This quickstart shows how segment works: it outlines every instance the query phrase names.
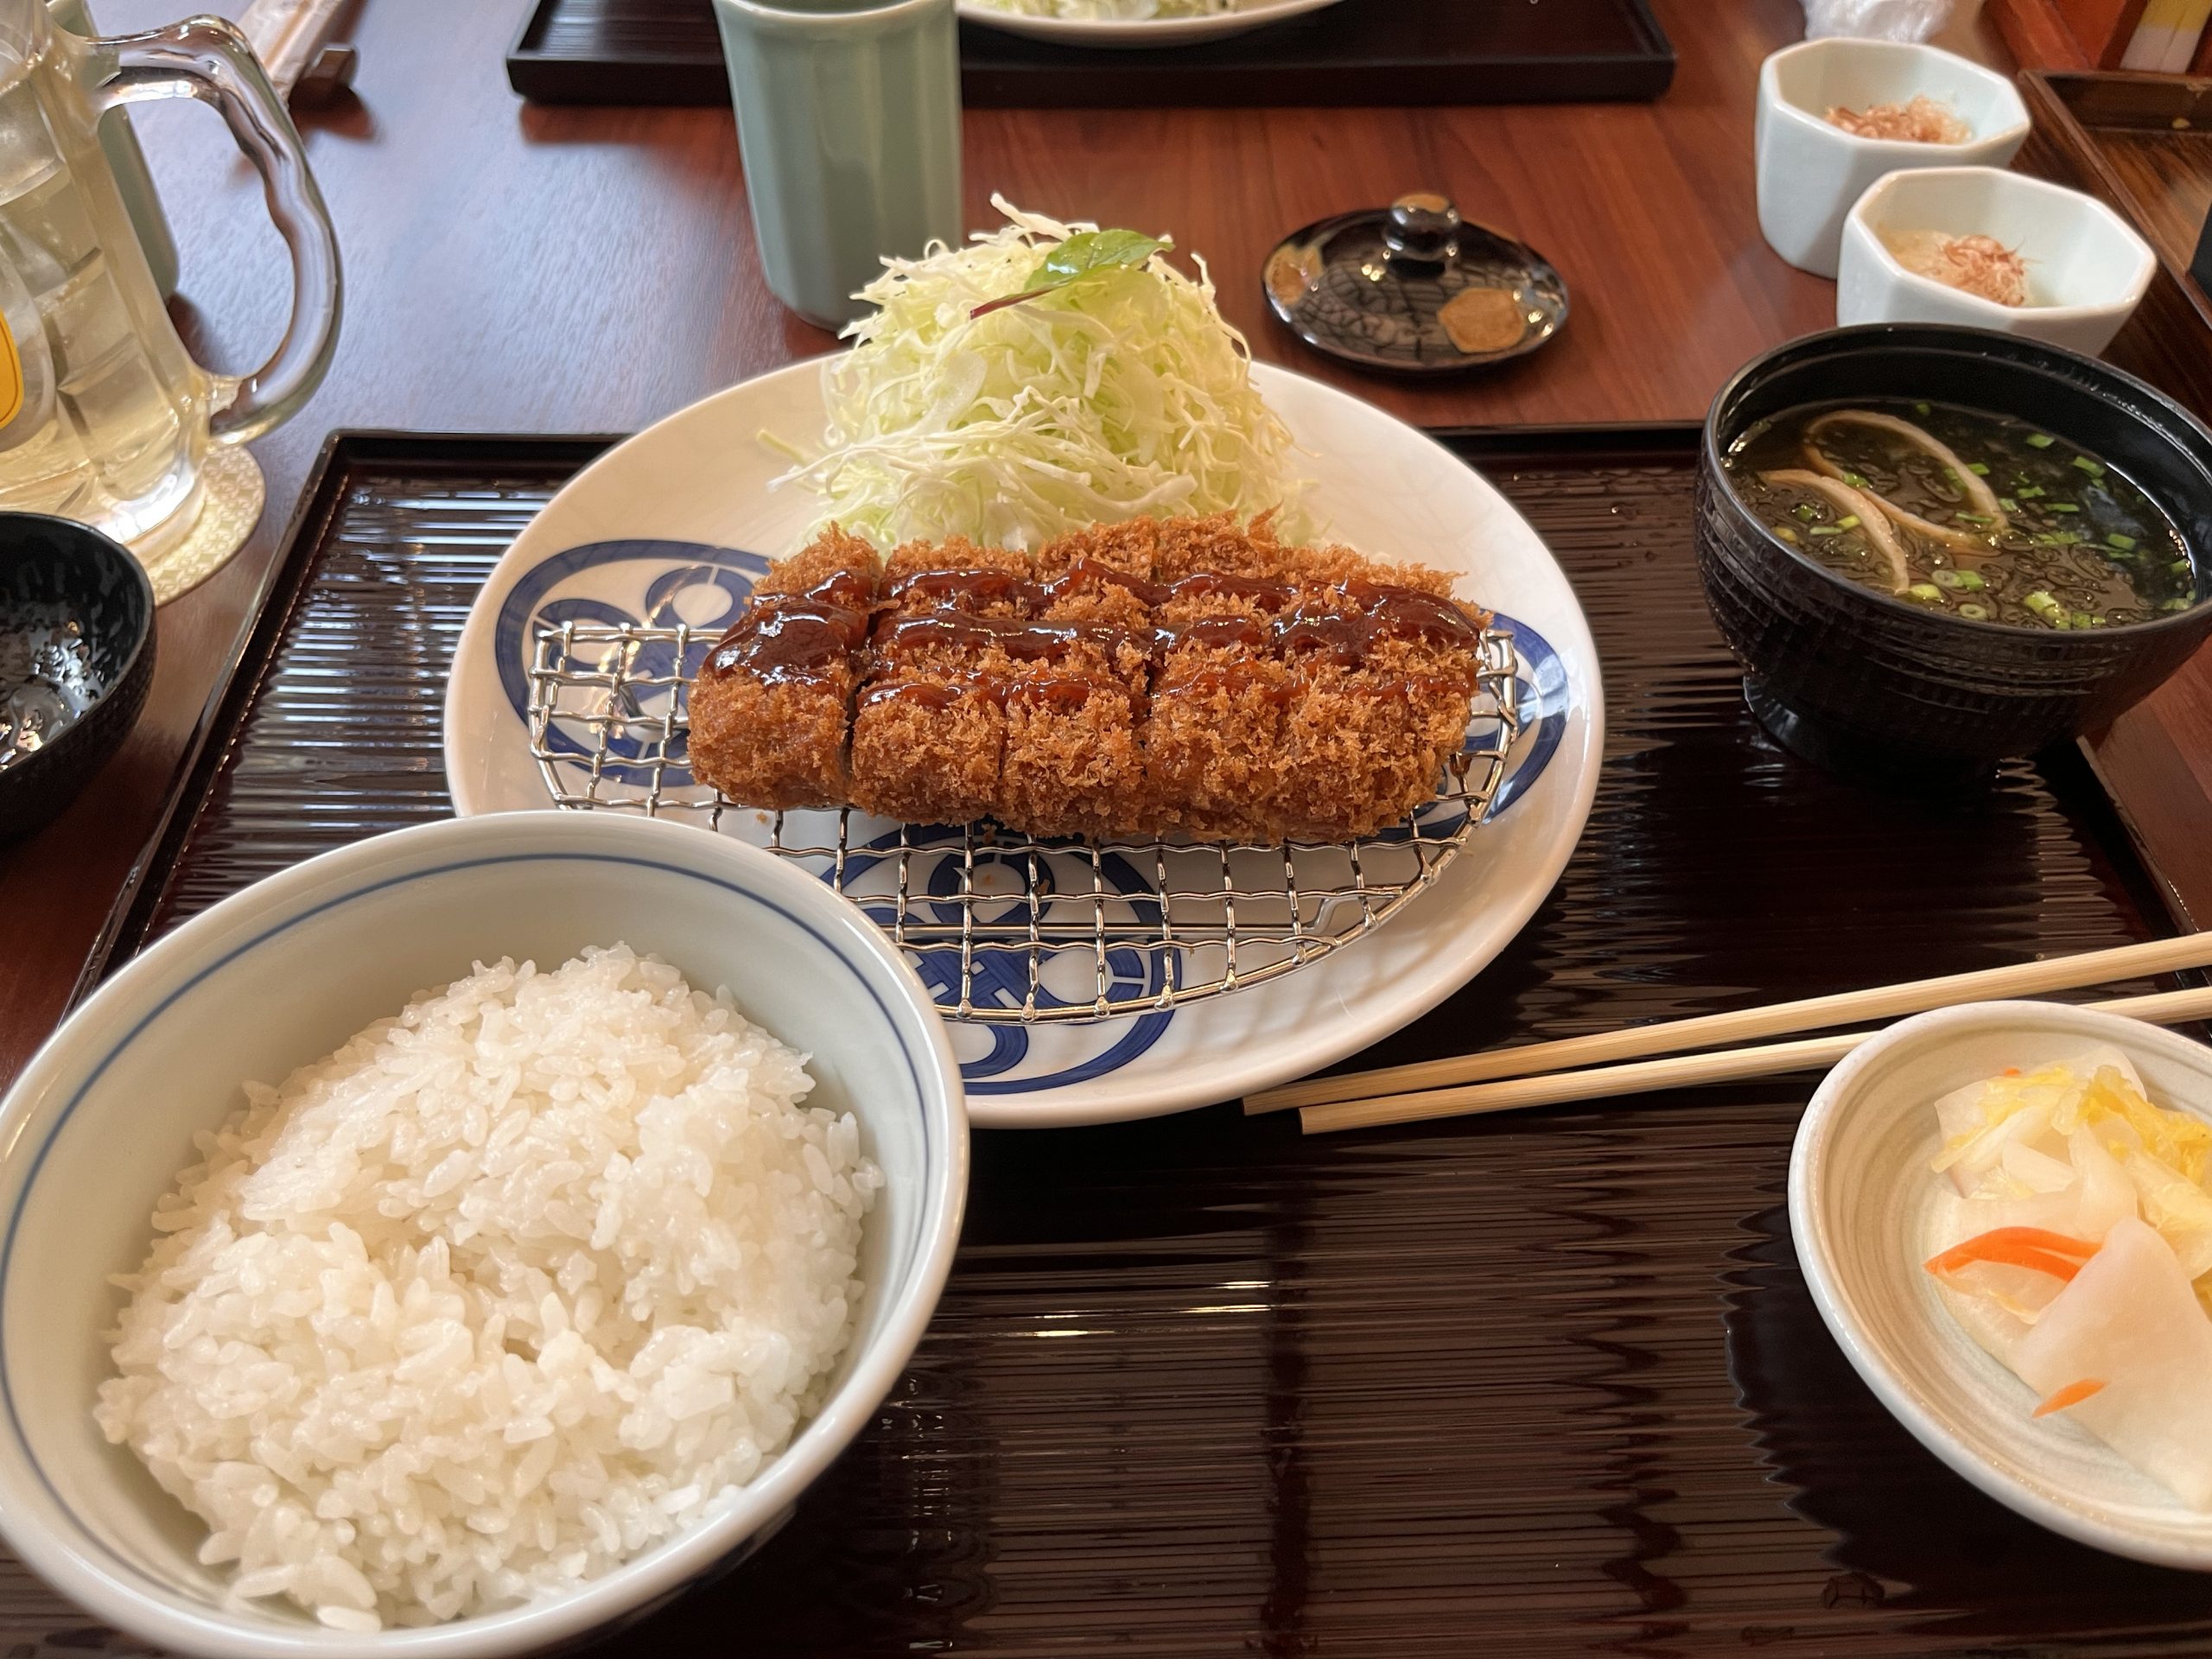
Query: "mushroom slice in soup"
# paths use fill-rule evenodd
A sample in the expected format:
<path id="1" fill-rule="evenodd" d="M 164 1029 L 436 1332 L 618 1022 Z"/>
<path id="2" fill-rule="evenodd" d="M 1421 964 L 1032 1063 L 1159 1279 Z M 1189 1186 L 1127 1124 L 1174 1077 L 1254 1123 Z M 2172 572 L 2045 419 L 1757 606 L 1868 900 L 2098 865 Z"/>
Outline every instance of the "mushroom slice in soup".
<path id="1" fill-rule="evenodd" d="M 1975 513 L 1987 521 L 1991 537 L 2001 535 L 2010 522 L 1992 487 L 1941 440 L 1921 427 L 1897 416 L 1873 410 L 1843 409 L 1823 414 L 1806 427 L 1805 456 L 1815 469 L 1840 480 L 1844 472 L 1817 447 L 1820 435 L 1840 425 L 1854 425 L 1885 433 L 1904 442 L 1942 467 L 1964 491 Z M 1967 556 L 1986 558 L 1993 550 L 1989 537 L 1976 536 L 1955 527 L 1936 524 L 1876 494 L 1877 499 L 1892 522 Z"/>
<path id="2" fill-rule="evenodd" d="M 1910 588 L 1911 580 L 1904 552 L 1898 543 L 1885 512 L 1885 505 L 1836 477 L 1806 469 L 1787 468 L 1764 472 L 1760 476 L 1770 484 L 1802 487 L 1821 494 L 1847 515 L 1856 515 L 1869 543 L 1883 556 L 1892 578 L 1892 593 L 1903 594 Z"/>

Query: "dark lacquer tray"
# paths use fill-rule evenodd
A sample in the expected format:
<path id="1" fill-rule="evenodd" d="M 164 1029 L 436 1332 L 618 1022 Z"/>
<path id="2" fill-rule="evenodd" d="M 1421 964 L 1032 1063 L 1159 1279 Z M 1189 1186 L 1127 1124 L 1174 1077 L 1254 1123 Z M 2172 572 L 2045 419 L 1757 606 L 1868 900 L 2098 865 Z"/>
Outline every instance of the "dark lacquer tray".
<path id="1" fill-rule="evenodd" d="M 2212 1641 L 2212 1580 L 2111 1560 L 2029 1526 L 1955 1477 L 1887 1417 L 1825 1333 L 1794 1265 L 1783 1201 L 1790 1135 L 1814 1078 L 1796 1077 L 1538 1114 L 1306 1141 L 1287 1116 L 1247 1120 L 1230 1106 L 1118 1128 L 978 1135 L 968 1224 L 948 1293 L 913 1363 L 868 1429 L 755 1560 L 599 1649 L 628 1655 L 2101 1655 L 2202 1652 Z M 1773 748 L 1751 721 L 1698 589 L 1689 548 L 1691 428 L 1453 436 L 1523 510 L 1566 565 L 1588 611 L 1605 670 L 1609 750 L 1591 826 L 1557 890 L 1506 954 L 1458 995 L 1365 1058 L 1383 1063 L 2118 944 L 2170 931 L 2147 875 L 2074 751 L 2009 767 L 1983 796 L 1940 807 L 1841 785 Z M 590 443 L 382 437 L 334 442 L 270 606 L 149 880 L 118 929 L 123 946 L 305 855 L 448 811 L 438 750 L 444 667 L 477 584 Z M 0 1626 L 24 1653 L 101 1649 L 108 1638 L 0 1570 Z"/>
<path id="2" fill-rule="evenodd" d="M 1669 86 L 1675 54 L 1643 0 L 1345 0 L 1345 3 L 1217 41 L 1182 48 L 1108 51 L 1058 46 L 969 23 L 960 25 L 963 98 L 970 106 L 1065 107 L 1406 105 L 1656 99 Z M 510 82 L 518 93 L 543 103 L 726 105 L 730 97 L 709 0 L 535 0 L 506 59 Z"/>

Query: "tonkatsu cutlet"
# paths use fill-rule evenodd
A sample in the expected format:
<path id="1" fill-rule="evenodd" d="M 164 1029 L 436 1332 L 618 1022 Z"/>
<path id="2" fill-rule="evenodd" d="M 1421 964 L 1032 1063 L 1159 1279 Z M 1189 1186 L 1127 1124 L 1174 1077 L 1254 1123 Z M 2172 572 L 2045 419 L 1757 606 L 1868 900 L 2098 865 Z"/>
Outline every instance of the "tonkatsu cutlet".
<path id="1" fill-rule="evenodd" d="M 880 563 L 869 544 L 832 528 L 796 555 L 774 563 L 755 585 L 749 609 L 711 651 L 689 695 L 689 765 L 732 800 L 774 808 L 840 805 L 850 799 L 846 753 L 849 712 L 873 614 Z"/>
<path id="2" fill-rule="evenodd" d="M 1444 574 L 1368 559 L 1345 549 L 1285 546 L 1263 518 L 1247 527 L 1221 518 L 1130 521 L 1063 537 L 1033 555 L 957 542 L 901 546 L 880 569 L 863 544 L 833 530 L 764 578 L 754 607 L 718 645 L 691 692 L 693 771 L 738 803 L 772 808 L 840 803 L 909 823 L 989 818 L 1030 835 L 1122 838 L 1178 833 L 1205 840 L 1351 840 L 1399 822 L 1428 798 L 1464 734 L 1486 614 L 1454 601 Z"/>
<path id="3" fill-rule="evenodd" d="M 1006 712 L 995 698 L 968 695 L 965 688 L 988 672 L 988 637 L 965 628 L 929 626 L 927 620 L 943 610 L 1010 620 L 1020 613 L 1012 594 L 1028 573 L 1026 556 L 954 539 L 940 547 L 914 543 L 893 550 L 876 599 L 875 632 L 850 717 L 853 788 L 847 800 L 879 816 L 909 823 L 963 823 L 988 815 L 998 798 Z M 951 570 L 971 574 L 973 580 L 940 594 L 931 584 Z"/>

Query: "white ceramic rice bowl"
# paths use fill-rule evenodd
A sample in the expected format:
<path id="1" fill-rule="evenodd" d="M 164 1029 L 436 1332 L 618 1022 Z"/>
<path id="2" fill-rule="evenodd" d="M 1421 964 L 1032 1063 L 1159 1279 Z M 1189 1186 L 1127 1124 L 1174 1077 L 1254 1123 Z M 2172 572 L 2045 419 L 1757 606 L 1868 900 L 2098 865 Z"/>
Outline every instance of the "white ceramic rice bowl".
<path id="1" fill-rule="evenodd" d="M 1950 1315 L 1923 1263 L 1939 1179 L 1928 1168 L 1942 1143 L 1931 1107 L 1941 1096 L 2015 1064 L 2027 1069 L 2104 1042 L 2133 1061 L 2156 1103 L 2212 1118 L 2212 1047 L 2125 1017 L 2044 1002 L 2004 1001 L 1939 1010 L 1897 1023 L 1853 1052 L 1821 1084 L 1802 1120 L 1790 1160 L 1788 1205 L 1796 1254 L 1820 1313 L 1854 1368 L 1897 1420 L 1938 1458 L 1996 1500 L 2050 1530 L 2107 1552 L 2171 1567 L 2212 1571 L 2212 1515 L 2192 1509 L 2062 1415 L 2032 1421 L 2035 1392 L 1974 1342 Z"/>
<path id="2" fill-rule="evenodd" d="M 906 1364 L 941 1294 L 960 1225 L 967 1172 L 967 1126 L 957 1070 L 940 1019 L 918 981 L 859 910 L 769 854 L 698 829 L 645 820 L 542 811 L 448 822 L 384 836 L 308 861 L 235 895 L 166 936 L 118 973 L 44 1046 L 0 1105 L 0 1532 L 35 1571 L 96 1616 L 165 1649 L 223 1659 L 366 1659 L 401 1654 L 458 1659 L 540 1651 L 647 1609 L 772 1535 L 804 1489 L 863 1427 Z M 205 1526 L 162 1491 L 129 1450 L 107 1445 L 91 1414 L 120 1295 L 105 1276 L 137 1268 L 149 1243 L 152 1205 L 193 1157 L 189 1137 L 233 1111 L 245 1078 L 275 1083 L 423 990 L 466 975 L 474 959 L 531 958 L 549 970 L 588 945 L 620 941 L 671 961 L 700 989 L 727 984 L 748 1017 L 811 1057 L 812 1103 L 852 1111 L 887 1181 L 866 1221 L 861 1272 L 868 1294 L 827 1402 L 723 1514 L 558 1598 L 432 1628 L 345 1634 L 265 1602 L 232 1611 L 219 1603 L 224 1572 L 196 1563 Z"/>

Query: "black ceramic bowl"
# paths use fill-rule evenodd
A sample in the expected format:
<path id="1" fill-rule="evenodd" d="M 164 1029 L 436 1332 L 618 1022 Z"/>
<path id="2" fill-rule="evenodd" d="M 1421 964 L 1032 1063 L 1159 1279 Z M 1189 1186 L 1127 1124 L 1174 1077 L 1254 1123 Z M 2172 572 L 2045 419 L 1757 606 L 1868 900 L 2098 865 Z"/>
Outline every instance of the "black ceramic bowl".
<path id="1" fill-rule="evenodd" d="M 0 756 L 16 747 L 15 721 L 5 711 L 23 688 L 30 645 L 50 643 L 56 630 L 74 624 L 74 638 L 62 648 L 79 658 L 71 679 L 81 673 L 83 710 L 52 729 L 34 751 L 14 753 L 0 769 L 0 840 L 23 835 L 54 816 L 118 749 L 143 709 L 155 665 L 155 600 L 149 580 L 131 553 L 100 532 L 73 521 L 35 514 L 0 512 Z M 52 701 L 41 690 L 39 701 L 50 711 Z"/>
<path id="2" fill-rule="evenodd" d="M 2212 629 L 2212 431 L 2160 391 L 2104 364 L 2032 340 L 1955 327 L 1886 324 L 1839 329 L 1801 339 L 1753 360 L 1721 390 L 1707 418 L 1698 478 L 1695 539 L 1701 576 L 1715 620 L 1747 671 L 1746 697 L 1768 729 L 1789 747 L 1836 770 L 1910 782 L 1958 779 L 2101 725 L 2143 698 L 2180 667 Z M 2064 632 L 1972 622 L 1857 585 L 1784 543 L 1736 497 L 1721 460 L 1751 423 L 1802 404 L 1870 397 L 1933 399 L 2016 416 L 2120 468 L 2169 514 L 2186 541 L 2196 582 L 2194 607 L 2140 625 Z"/>

